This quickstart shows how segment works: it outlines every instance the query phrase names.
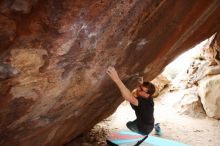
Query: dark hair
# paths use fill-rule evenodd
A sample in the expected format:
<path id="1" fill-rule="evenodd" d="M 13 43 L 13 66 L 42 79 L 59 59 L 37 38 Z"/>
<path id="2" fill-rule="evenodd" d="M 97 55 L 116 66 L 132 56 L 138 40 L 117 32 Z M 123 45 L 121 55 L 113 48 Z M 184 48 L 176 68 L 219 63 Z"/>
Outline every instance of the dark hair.
<path id="1" fill-rule="evenodd" d="M 148 89 L 147 93 L 150 94 L 151 97 L 154 93 L 156 89 L 155 88 L 154 84 L 150 82 L 144 82 L 143 85 L 143 87 L 147 87 Z"/>

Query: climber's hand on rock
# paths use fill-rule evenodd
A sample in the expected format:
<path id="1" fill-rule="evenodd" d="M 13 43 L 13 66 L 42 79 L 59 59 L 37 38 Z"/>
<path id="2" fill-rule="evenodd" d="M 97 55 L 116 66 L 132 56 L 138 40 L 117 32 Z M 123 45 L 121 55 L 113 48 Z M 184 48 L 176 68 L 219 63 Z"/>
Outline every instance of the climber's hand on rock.
<path id="1" fill-rule="evenodd" d="M 117 82 L 119 79 L 120 81 L 120 79 L 117 72 L 114 67 L 110 66 L 110 68 L 109 66 L 106 72 L 114 82 Z"/>

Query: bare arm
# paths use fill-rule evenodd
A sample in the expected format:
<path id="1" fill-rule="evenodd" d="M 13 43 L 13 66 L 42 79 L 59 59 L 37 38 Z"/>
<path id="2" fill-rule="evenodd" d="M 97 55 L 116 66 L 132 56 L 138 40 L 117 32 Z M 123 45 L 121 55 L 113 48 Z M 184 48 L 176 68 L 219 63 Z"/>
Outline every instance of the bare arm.
<path id="1" fill-rule="evenodd" d="M 116 84 L 120 90 L 121 94 L 124 99 L 128 101 L 134 105 L 138 106 L 138 100 L 135 98 L 134 97 L 130 91 L 124 84 L 119 77 L 117 72 L 114 67 L 108 67 L 107 72 L 107 73 L 110 77 Z"/>

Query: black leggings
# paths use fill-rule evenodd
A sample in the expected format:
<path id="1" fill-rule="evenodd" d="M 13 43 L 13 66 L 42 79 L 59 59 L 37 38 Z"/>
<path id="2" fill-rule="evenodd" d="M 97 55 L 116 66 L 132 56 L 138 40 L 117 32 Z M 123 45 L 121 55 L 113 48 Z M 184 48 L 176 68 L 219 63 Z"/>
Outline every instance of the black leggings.
<path id="1" fill-rule="evenodd" d="M 149 133 L 153 130 L 154 126 L 154 124 L 147 126 L 146 129 L 139 129 L 137 125 L 137 120 L 133 120 L 135 121 L 131 121 L 127 122 L 126 127 L 127 125 L 127 128 L 134 132 L 138 133 L 142 135 L 149 135 Z"/>

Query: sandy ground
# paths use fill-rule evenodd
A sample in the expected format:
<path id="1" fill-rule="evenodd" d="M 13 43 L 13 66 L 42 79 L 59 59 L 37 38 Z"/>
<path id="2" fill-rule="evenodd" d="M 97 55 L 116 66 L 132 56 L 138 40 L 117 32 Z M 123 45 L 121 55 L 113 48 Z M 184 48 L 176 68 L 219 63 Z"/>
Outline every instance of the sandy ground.
<path id="1" fill-rule="evenodd" d="M 192 146 L 220 146 L 220 121 L 215 119 L 209 118 L 203 115 L 194 117 L 186 115 L 182 115 L 178 113 L 176 109 L 173 105 L 175 101 L 175 97 L 181 93 L 175 92 L 167 93 L 155 99 L 155 122 L 159 122 L 161 126 L 162 132 L 161 137 L 177 141 L 188 144 Z M 110 132 L 124 130 L 128 130 L 126 127 L 126 123 L 135 119 L 135 115 L 128 102 L 123 102 L 118 108 L 114 114 L 107 119 L 102 122 L 98 124 L 87 134 L 72 143 L 67 145 L 68 146 L 82 145 L 85 146 L 96 146 L 94 145 L 101 146 L 106 146 L 105 140 L 109 133 Z M 154 135 L 154 131 L 152 131 L 151 135 Z"/>

